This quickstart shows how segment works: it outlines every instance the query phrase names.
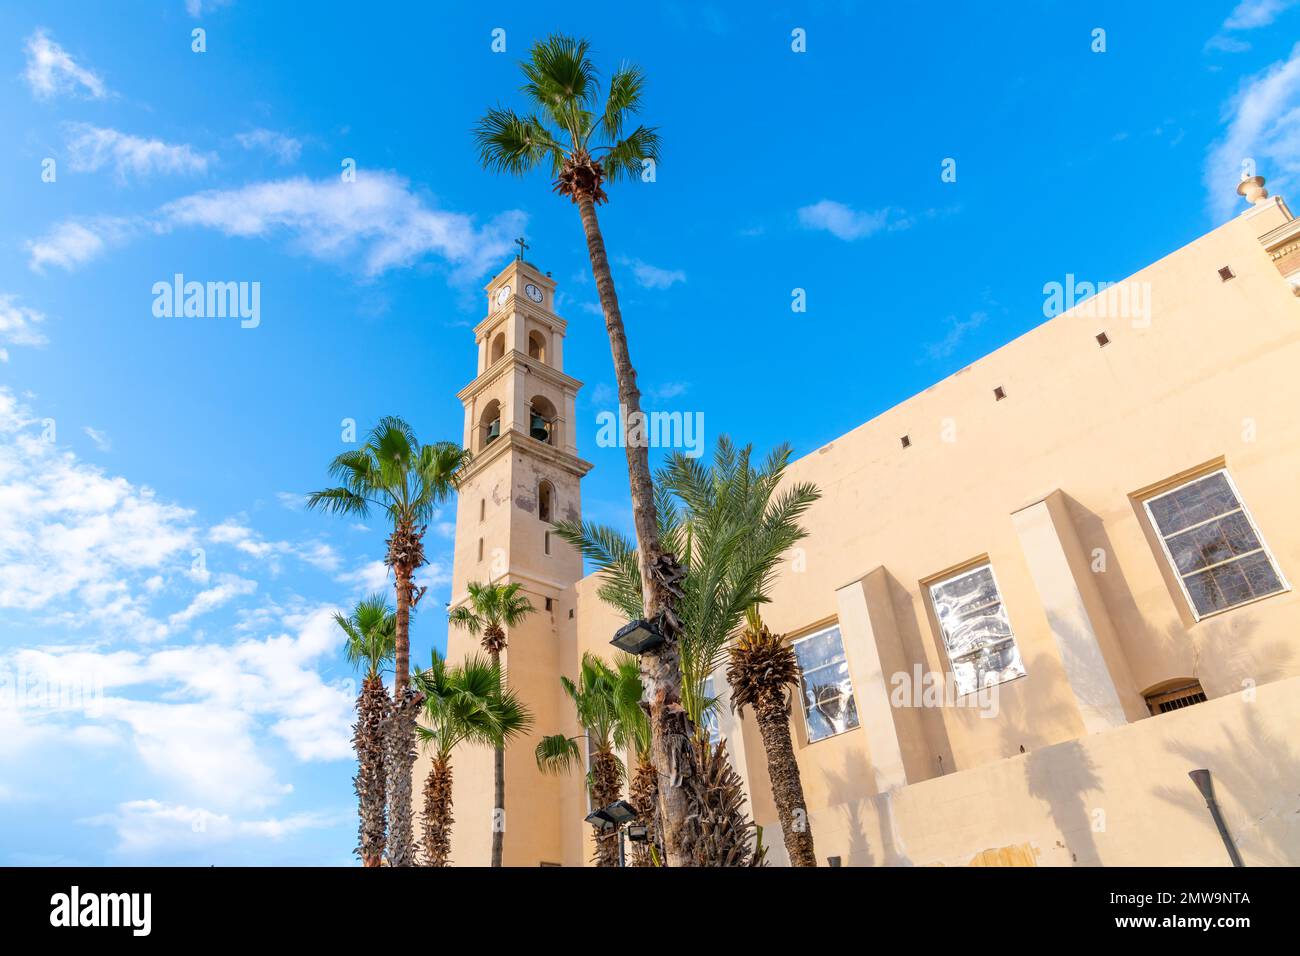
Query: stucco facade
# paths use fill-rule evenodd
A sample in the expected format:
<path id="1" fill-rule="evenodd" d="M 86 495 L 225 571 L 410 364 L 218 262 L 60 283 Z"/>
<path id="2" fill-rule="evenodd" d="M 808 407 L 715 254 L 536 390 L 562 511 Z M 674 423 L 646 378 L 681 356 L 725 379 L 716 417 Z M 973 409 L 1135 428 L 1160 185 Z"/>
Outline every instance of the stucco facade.
<path id="1" fill-rule="evenodd" d="M 792 640 L 837 629 L 857 725 L 831 727 L 796 701 L 791 721 L 818 858 L 848 865 L 1222 864 L 1227 854 L 1186 772 L 1204 766 L 1215 774 L 1220 802 L 1247 864 L 1300 863 L 1300 761 L 1291 734 L 1300 713 L 1300 598 L 1289 584 L 1300 574 L 1300 299 L 1300 221 L 1251 182 L 1245 213 L 791 465 L 787 480 L 815 482 L 823 496 L 805 517 L 809 535 L 783 568 L 764 618 Z M 587 649 L 606 655 L 620 618 L 600 603 L 577 555 L 556 540 L 546 555 L 535 488 L 550 481 L 564 516 L 580 513 L 581 462 L 572 441 L 575 382 L 562 374 L 563 325 L 542 302 L 514 312 L 496 301 L 500 287 L 545 277 L 516 262 L 488 285 L 490 316 L 479 326 L 480 374 L 464 392 L 467 444 L 479 452 L 458 506 L 453 603 L 463 599 L 465 581 L 490 576 L 524 581 L 536 605 L 552 604 L 510 640 L 509 678 L 539 714 L 537 733 L 579 732 L 558 684 Z M 506 863 L 580 865 L 591 856 L 582 781 L 538 775 L 529 739 L 508 753 Z M 455 863 L 484 864 L 490 831 L 491 754 L 457 753 Z M 775 864 L 785 860 L 757 727 L 723 709 L 722 726 Z M 957 695 L 958 631 L 993 614 L 1000 642 L 963 661 L 981 692 Z M 563 411 L 556 442 L 536 442 L 520 423 L 534 391 Z M 996 607 L 953 618 L 941 589 L 954 580 L 979 582 Z M 1237 529 L 1222 555 L 1207 544 L 1190 570 L 1185 541 L 1229 525 Z M 482 402 L 501 402 L 503 438 L 481 449 Z M 1203 521 L 1170 516 L 1195 489 L 1218 502 Z M 527 358 L 530 324 L 551 335 L 546 362 Z M 1186 706 L 1152 717 L 1161 690 L 1179 688 Z M 499 328 L 514 345 L 493 359 L 491 341 Z M 452 659 L 468 651 L 468 638 L 452 634 Z"/>

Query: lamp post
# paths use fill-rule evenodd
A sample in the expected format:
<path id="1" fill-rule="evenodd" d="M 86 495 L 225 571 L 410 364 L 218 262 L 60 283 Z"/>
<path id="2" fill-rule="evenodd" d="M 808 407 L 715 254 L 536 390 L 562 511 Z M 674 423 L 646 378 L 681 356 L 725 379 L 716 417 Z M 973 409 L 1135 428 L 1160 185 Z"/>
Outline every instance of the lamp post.
<path id="1" fill-rule="evenodd" d="M 1214 796 L 1213 784 L 1210 771 L 1206 769 L 1199 769 L 1189 772 L 1189 776 L 1205 800 L 1230 858 L 1234 867 L 1243 867 L 1244 863 L 1227 828 L 1220 808 Z"/>
<path id="2" fill-rule="evenodd" d="M 627 801 L 620 799 L 605 807 L 593 811 L 586 816 L 585 820 L 601 831 L 612 829 L 617 830 L 619 841 L 619 867 L 626 867 L 625 856 L 624 829 L 626 824 L 627 837 L 635 841 L 647 840 L 647 826 L 632 823 L 637 819 L 637 809 Z M 640 835 L 633 834 L 632 830 L 639 830 Z"/>

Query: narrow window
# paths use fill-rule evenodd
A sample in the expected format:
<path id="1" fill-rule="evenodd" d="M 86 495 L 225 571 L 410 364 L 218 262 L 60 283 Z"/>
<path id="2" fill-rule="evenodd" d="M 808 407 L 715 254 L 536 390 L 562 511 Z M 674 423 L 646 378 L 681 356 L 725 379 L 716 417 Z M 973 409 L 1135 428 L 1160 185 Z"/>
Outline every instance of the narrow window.
<path id="1" fill-rule="evenodd" d="M 1011 626 L 990 564 L 986 563 L 933 584 L 929 588 L 931 600 L 953 671 L 954 682 L 959 696 L 1024 676 L 1025 672 Z"/>
<path id="2" fill-rule="evenodd" d="M 994 392 L 995 400 L 999 401 L 1003 400 L 1006 396 L 1005 390 L 1000 385 L 993 390 Z"/>
<path id="3" fill-rule="evenodd" d="M 717 695 L 713 678 L 710 676 L 705 679 L 703 690 L 704 697 L 702 715 L 702 722 L 707 732 L 707 738 L 711 745 L 716 745 L 722 741 L 718 711 Z M 713 701 L 712 706 L 709 701 Z"/>
<path id="4" fill-rule="evenodd" d="M 480 522 L 485 521 L 486 504 L 486 500 L 481 498 L 480 505 Z"/>
<path id="5" fill-rule="evenodd" d="M 1096 341 L 1100 347 L 1105 347 L 1110 341 L 1107 333 L 1101 332 L 1096 335 Z"/>
<path id="6" fill-rule="evenodd" d="M 544 536 L 544 552 L 547 556 L 551 554 L 551 533 L 547 531 Z"/>
<path id="7" fill-rule="evenodd" d="M 484 542 L 481 537 L 478 541 L 478 561 L 482 562 L 484 554 Z"/>
<path id="8" fill-rule="evenodd" d="M 1165 556 L 1177 577 L 1197 619 L 1289 589 L 1226 470 L 1219 470 L 1144 501 L 1144 506 L 1160 539 Z"/>
<path id="9" fill-rule="evenodd" d="M 549 522 L 552 516 L 554 492 L 553 487 L 549 481 L 544 480 L 539 484 L 538 491 L 538 515 L 540 520 Z"/>
<path id="10" fill-rule="evenodd" d="M 1225 282 L 1235 277 L 1235 275 L 1230 267 L 1225 266 L 1218 270 L 1219 277 Z"/>
<path id="11" fill-rule="evenodd" d="M 840 632 L 837 625 L 806 637 L 792 643 L 801 671 L 801 698 L 809 742 L 813 742 L 857 728 L 859 722 Z"/>
<path id="12" fill-rule="evenodd" d="M 545 610 L 549 612 L 553 610 L 553 599 L 550 597 L 545 597 Z"/>
<path id="13" fill-rule="evenodd" d="M 841 856 L 832 856 L 827 858 L 828 866 L 836 868 L 841 866 Z"/>

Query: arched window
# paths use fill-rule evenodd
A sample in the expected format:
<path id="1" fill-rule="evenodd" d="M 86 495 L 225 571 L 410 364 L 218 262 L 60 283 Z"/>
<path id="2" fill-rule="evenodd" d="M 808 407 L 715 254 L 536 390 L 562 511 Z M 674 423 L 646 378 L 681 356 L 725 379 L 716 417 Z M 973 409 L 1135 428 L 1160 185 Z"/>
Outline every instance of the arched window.
<path id="1" fill-rule="evenodd" d="M 558 419 L 555 407 L 546 397 L 538 395 L 533 397 L 530 403 L 530 412 L 529 435 L 536 440 L 552 445 L 558 445 L 557 435 L 558 431 Z"/>
<path id="2" fill-rule="evenodd" d="M 480 451 L 493 441 L 500 437 L 501 431 L 501 414 L 499 401 L 493 399 L 484 408 L 479 420 L 478 439 Z"/>
<path id="3" fill-rule="evenodd" d="M 539 483 L 538 492 L 538 516 L 540 520 L 548 522 L 553 520 L 555 497 L 554 489 L 550 481 L 544 480 Z"/>
<path id="4" fill-rule="evenodd" d="M 504 332 L 500 332 L 493 338 L 490 351 L 489 365 L 493 364 L 504 356 L 505 348 L 505 337 Z"/>
<path id="5" fill-rule="evenodd" d="M 531 359 L 546 363 L 546 340 L 544 335 L 540 331 L 534 330 L 529 332 L 528 339 L 528 353 Z"/>

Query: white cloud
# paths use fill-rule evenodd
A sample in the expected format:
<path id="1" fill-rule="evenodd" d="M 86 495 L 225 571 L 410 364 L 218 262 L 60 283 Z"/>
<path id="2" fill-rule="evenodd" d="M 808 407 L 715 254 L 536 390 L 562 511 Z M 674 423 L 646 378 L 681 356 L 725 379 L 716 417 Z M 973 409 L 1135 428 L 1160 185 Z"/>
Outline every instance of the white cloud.
<path id="1" fill-rule="evenodd" d="M 47 338 L 37 327 L 45 321 L 45 315 L 37 310 L 18 305 L 15 296 L 0 294 L 0 362 L 8 361 L 8 346 L 38 347 L 47 344 Z"/>
<path id="2" fill-rule="evenodd" d="M 229 5 L 233 0 L 185 0 L 185 7 L 188 14 L 192 17 L 197 18 L 205 13 L 212 12 L 216 10 Z"/>
<path id="3" fill-rule="evenodd" d="M 967 333 L 983 325 L 988 318 L 987 313 L 980 311 L 972 312 L 968 319 L 960 319 L 955 316 L 949 316 L 947 320 L 948 329 L 944 337 L 938 341 L 924 345 L 928 358 L 935 359 L 946 358 L 954 352 L 965 337 Z"/>
<path id="4" fill-rule="evenodd" d="M 1271 189 L 1276 192 L 1286 188 L 1300 171 L 1300 44 L 1296 44 L 1286 60 L 1276 62 L 1261 72 L 1246 79 L 1224 110 L 1225 133 L 1213 145 L 1206 159 L 1204 176 L 1210 210 L 1217 220 L 1225 220 L 1245 207 L 1234 191 L 1247 159 L 1253 160 L 1256 171 L 1267 177 Z"/>
<path id="5" fill-rule="evenodd" d="M 91 440 L 100 451 L 107 452 L 111 450 L 111 440 L 107 433 L 101 430 L 88 426 L 83 426 L 83 431 Z"/>
<path id="6" fill-rule="evenodd" d="M 284 540 L 274 541 L 268 540 L 236 518 L 230 518 L 209 529 L 209 539 L 215 543 L 230 545 L 237 550 L 254 558 L 267 562 L 273 573 L 280 572 L 280 557 L 291 556 L 323 571 L 334 572 L 341 564 L 341 560 L 336 550 L 329 544 L 322 542 L 311 542 L 304 544 L 295 544 Z"/>
<path id="7" fill-rule="evenodd" d="M 129 176 L 144 177 L 153 173 L 178 174 L 196 174 L 206 172 L 211 158 L 186 144 L 169 144 L 157 139 L 147 139 L 108 128 L 97 127 L 86 123 L 68 124 L 69 167 L 76 172 L 94 172 L 110 164 L 118 180 L 124 183 Z"/>
<path id="8" fill-rule="evenodd" d="M 28 241 L 29 267 L 40 273 L 47 264 L 72 269 L 102 254 L 107 248 L 146 230 L 161 233 L 184 227 L 209 228 L 228 236 L 247 238 L 284 237 L 295 251 L 356 270 L 368 277 L 421 263 L 432 255 L 452 265 L 454 281 L 463 282 L 476 279 L 509 255 L 513 237 L 521 233 L 528 218 L 521 210 L 506 211 L 479 227 L 469 215 L 434 209 L 397 174 L 381 171 L 359 173 L 355 183 L 333 178 L 312 181 L 303 177 L 200 192 L 168 203 L 148 217 L 73 219 L 62 222 L 38 239 Z"/>
<path id="9" fill-rule="evenodd" d="M 260 150 L 271 154 L 279 163 L 288 165 L 297 161 L 301 155 L 302 145 L 300 140 L 275 131 L 260 128 L 249 132 L 236 134 L 236 140 L 245 150 Z"/>
<path id="10" fill-rule="evenodd" d="M 676 283 L 686 281 L 686 274 L 681 270 L 668 270 L 647 263 L 640 259 L 624 257 L 619 257 L 618 262 L 622 265 L 630 267 L 636 282 L 644 288 L 661 289 L 667 288 Z"/>
<path id="11" fill-rule="evenodd" d="M 275 841 L 299 831 L 333 826 L 340 822 L 334 815 L 319 813 L 300 813 L 281 818 L 243 819 L 201 808 L 149 799 L 120 803 L 115 811 L 86 819 L 85 824 L 114 827 L 118 841 L 115 852 L 127 857 L 154 858 L 158 855 L 205 849 L 238 840 Z"/>
<path id="12" fill-rule="evenodd" d="M 0 608 L 51 612 L 75 628 L 97 623 L 147 639 L 157 636 L 159 624 L 151 619 L 135 585 L 174 564 L 194 543 L 190 510 L 159 500 L 153 491 L 84 463 L 57 445 L 57 421 L 35 418 L 8 390 L 0 387 Z"/>
<path id="13" fill-rule="evenodd" d="M 95 99 L 102 99 L 108 96 L 109 92 L 102 79 L 94 72 L 77 64 L 69 54 L 42 29 L 37 29 L 26 41 L 26 68 L 24 77 L 34 96 L 42 100 L 61 94 L 83 94 Z"/>
<path id="14" fill-rule="evenodd" d="M 390 172 L 360 172 L 353 183 L 334 178 L 313 181 L 303 177 L 258 183 L 234 189 L 206 191 L 174 201 L 160 211 L 168 226 L 197 226 L 244 238 L 284 235 L 294 249 L 318 259 L 343 264 L 353 263 L 368 277 L 391 269 L 410 266 L 432 254 L 454 265 L 461 279 L 475 278 L 509 254 L 512 238 L 522 230 L 527 218 L 521 211 L 506 211 L 479 228 L 470 216 L 432 208 L 410 188 L 406 180 Z"/>
<path id="15" fill-rule="evenodd" d="M 257 582 L 230 574 L 224 574 L 216 585 L 198 593 L 187 607 L 169 617 L 168 622 L 174 628 L 182 627 L 197 617 L 226 604 L 234 598 L 253 593 L 257 588 Z"/>
<path id="16" fill-rule="evenodd" d="M 673 398 L 683 394 L 689 389 L 689 384 L 684 382 L 676 381 L 672 381 L 657 386 L 653 386 L 648 389 L 649 395 L 655 399 L 662 400 Z"/>
<path id="17" fill-rule="evenodd" d="M 50 264 L 68 270 L 72 270 L 100 256 L 109 246 L 119 244 L 135 233 L 138 224 L 121 217 L 100 217 L 86 220 L 68 220 L 55 226 L 40 238 L 26 243 L 29 254 L 29 267 L 40 274 Z"/>
<path id="18" fill-rule="evenodd" d="M 1241 0 L 1224 23 L 1224 28 L 1232 30 L 1248 30 L 1269 25 L 1282 13 L 1296 4 L 1297 0 Z"/>
<path id="19" fill-rule="evenodd" d="M 798 220 L 805 229 L 826 231 L 845 241 L 851 241 L 870 236 L 882 230 L 904 228 L 911 223 L 906 220 L 894 218 L 894 211 L 888 207 L 870 212 L 859 211 L 835 200 L 824 199 L 814 204 L 798 209 Z"/>

